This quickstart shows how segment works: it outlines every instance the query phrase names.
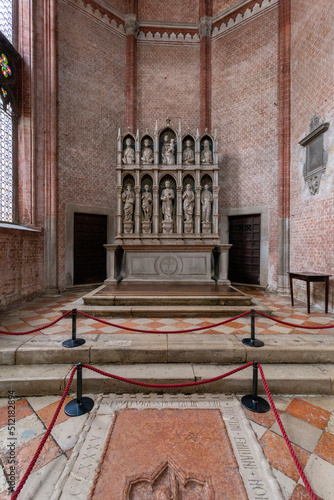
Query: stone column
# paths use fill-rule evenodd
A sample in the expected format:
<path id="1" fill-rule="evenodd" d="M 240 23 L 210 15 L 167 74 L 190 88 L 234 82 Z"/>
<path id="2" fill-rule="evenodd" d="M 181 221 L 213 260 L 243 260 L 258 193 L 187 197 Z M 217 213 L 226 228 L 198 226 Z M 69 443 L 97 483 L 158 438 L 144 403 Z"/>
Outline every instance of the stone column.
<path id="1" fill-rule="evenodd" d="M 288 275 L 290 263 L 290 243 L 289 239 L 290 233 L 289 229 L 290 221 L 290 140 L 291 110 L 291 92 L 290 88 L 291 78 L 290 58 L 291 42 L 291 7 L 290 0 L 279 0 L 278 5 L 279 29 L 279 199 L 278 206 L 279 228 L 279 248 L 278 293 L 289 293 L 289 288 Z"/>
<path id="2" fill-rule="evenodd" d="M 107 252 L 107 278 L 104 283 L 115 283 L 116 285 L 117 281 L 116 278 L 118 278 L 116 271 L 115 252 L 118 247 L 118 245 L 106 244 L 104 246 Z"/>
<path id="3" fill-rule="evenodd" d="M 177 216 L 177 226 L 176 231 L 178 234 L 182 234 L 183 225 L 182 202 L 182 186 L 178 185 L 177 188 L 177 198 L 176 202 Z"/>
<path id="4" fill-rule="evenodd" d="M 158 234 L 159 230 L 159 186 L 157 185 L 153 185 L 153 232 L 154 234 Z"/>
<path id="5" fill-rule="evenodd" d="M 200 45 L 200 123 L 201 133 L 203 134 L 206 128 L 209 130 L 211 129 L 211 43 L 212 21 L 212 9 L 211 0 L 200 0 L 199 5 L 199 11 L 200 23 L 199 27 Z"/>
<path id="6" fill-rule="evenodd" d="M 137 16 L 137 2 L 131 1 L 129 8 L 130 12 L 125 15 L 126 48 L 126 124 L 132 131 L 136 131 L 137 119 L 137 35 L 138 31 Z"/>
<path id="7" fill-rule="evenodd" d="M 200 235 L 201 231 L 201 188 L 200 186 L 195 188 L 195 231 L 196 235 Z"/>
<path id="8" fill-rule="evenodd" d="M 219 248 L 220 253 L 219 254 L 219 273 L 217 279 L 217 283 L 223 283 L 230 284 L 230 280 L 227 279 L 228 269 L 228 254 L 229 250 L 232 245 L 228 244 L 221 244 L 216 246 Z"/>
<path id="9" fill-rule="evenodd" d="M 122 237 L 122 201 L 121 197 L 122 191 L 122 186 L 118 185 L 116 189 L 117 195 L 117 201 L 116 222 L 116 239 L 121 239 Z"/>
<path id="10" fill-rule="evenodd" d="M 212 216 L 212 231 L 214 234 L 218 234 L 218 226 L 219 210 L 218 197 L 219 189 L 218 185 L 213 188 L 213 197 Z"/>
<path id="11" fill-rule="evenodd" d="M 140 192 L 141 190 L 140 185 L 136 185 L 135 188 L 135 232 L 138 236 L 140 232 L 140 213 L 141 207 Z"/>

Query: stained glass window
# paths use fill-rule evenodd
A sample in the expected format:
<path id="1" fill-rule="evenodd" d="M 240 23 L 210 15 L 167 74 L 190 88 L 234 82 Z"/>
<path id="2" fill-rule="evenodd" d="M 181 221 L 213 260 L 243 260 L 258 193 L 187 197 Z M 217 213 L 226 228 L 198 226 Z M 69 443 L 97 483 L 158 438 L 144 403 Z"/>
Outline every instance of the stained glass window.
<path id="1" fill-rule="evenodd" d="M 0 220 L 6 222 L 13 222 L 13 128 L 12 109 L 10 103 L 7 107 L 7 112 L 4 111 L 2 104 L 0 100 L 0 166 L 1 164 L 0 173 L 0 185 L 1 193 L 0 216 Z"/>
<path id="2" fill-rule="evenodd" d="M 14 80 L 13 68 L 9 61 L 9 52 L 6 50 L 0 50 L 0 74 L 1 78 L 0 103 L 0 189 L 1 193 L 0 204 L 0 221 L 7 222 L 14 222 L 14 173 L 13 168 L 14 152 L 13 143 L 16 130 L 12 105 L 11 98 L 14 94 L 12 84 Z M 8 44 L 7 48 L 11 51 L 11 44 L 13 40 L 13 0 L 0 0 L 0 29 L 3 43 Z"/>
<path id="3" fill-rule="evenodd" d="M 12 0 L 0 0 L 0 30 L 12 44 L 13 41 L 13 4 Z"/>

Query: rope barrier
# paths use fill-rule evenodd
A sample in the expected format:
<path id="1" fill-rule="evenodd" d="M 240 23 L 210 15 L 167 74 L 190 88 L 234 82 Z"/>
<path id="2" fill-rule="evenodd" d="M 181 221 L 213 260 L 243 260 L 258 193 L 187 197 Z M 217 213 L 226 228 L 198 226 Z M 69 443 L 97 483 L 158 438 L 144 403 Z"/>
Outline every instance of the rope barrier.
<path id="1" fill-rule="evenodd" d="M 46 325 L 42 326 L 40 326 L 32 330 L 27 331 L 23 332 L 12 332 L 4 331 L 0 330 L 0 334 L 15 335 L 25 335 L 34 333 L 43 329 L 49 328 L 50 327 L 58 322 L 62 319 L 70 314 L 71 314 L 72 311 L 68 311 L 58 318 L 52 322 Z"/>
<path id="2" fill-rule="evenodd" d="M 11 500 L 16 500 L 20 492 L 28 478 L 42 450 L 46 441 L 52 430 L 57 419 L 59 413 L 66 397 L 68 393 L 73 380 L 75 374 L 77 370 L 77 365 L 72 370 L 70 377 L 58 406 L 51 422 L 48 427 L 48 428 L 31 461 L 24 475 L 14 493 L 11 498 Z"/>
<path id="3" fill-rule="evenodd" d="M 260 372 L 263 384 L 271 406 L 273 410 L 276 419 L 289 450 L 295 464 L 302 479 L 310 497 L 313 500 L 318 500 L 310 485 L 296 455 L 294 451 L 291 443 L 288 437 L 281 420 L 274 403 L 263 372 L 262 366 L 258 363 L 258 368 Z"/>
<path id="4" fill-rule="evenodd" d="M 253 361 L 248 363 L 219 376 L 209 379 L 194 382 L 175 384 L 153 384 L 141 382 L 112 374 L 99 369 L 87 364 L 82 364 L 82 366 L 104 376 L 139 386 L 153 388 L 179 388 L 202 385 L 220 380 L 240 371 L 250 366 L 254 366 Z M 65 399 L 68 393 L 75 374 L 78 369 L 78 364 L 72 368 L 68 382 L 51 422 L 28 467 L 16 490 L 12 495 L 11 500 L 16 500 L 33 469 L 38 458 L 53 428 Z M 264 387 L 274 413 L 276 419 L 294 462 L 303 481 L 310 497 L 313 500 L 317 499 L 307 479 L 289 440 L 274 403 L 265 378 L 261 364 L 256 364 L 260 372 Z"/>
<path id="5" fill-rule="evenodd" d="M 209 379 L 193 382 L 184 383 L 176 384 L 153 384 L 141 382 L 111 374 L 87 364 L 82 363 L 82 366 L 107 377 L 111 378 L 135 385 L 143 387 L 156 388 L 179 388 L 195 386 L 201 385 L 217 381 L 242 370 L 248 367 L 253 365 L 253 362 L 249 362 L 242 366 L 232 370 L 225 374 Z"/>
<path id="6" fill-rule="evenodd" d="M 280 320 L 276 318 L 271 317 L 265 314 L 258 311 L 254 311 L 261 316 L 271 320 L 279 323 L 297 328 L 308 329 L 314 329 L 316 330 L 321 329 L 325 329 L 334 328 L 334 325 L 316 326 L 306 326 L 298 325 Z"/>
<path id="7" fill-rule="evenodd" d="M 168 334 L 189 333 L 217 327 L 228 323 L 238 319 L 251 313 L 250 310 L 243 313 L 237 316 L 209 326 L 198 327 L 185 330 L 168 331 L 150 330 L 143 330 L 124 326 L 115 324 L 102 319 L 91 316 L 79 310 L 78 309 L 77 313 L 89 318 L 110 326 L 130 331 L 142 333 L 153 334 Z"/>

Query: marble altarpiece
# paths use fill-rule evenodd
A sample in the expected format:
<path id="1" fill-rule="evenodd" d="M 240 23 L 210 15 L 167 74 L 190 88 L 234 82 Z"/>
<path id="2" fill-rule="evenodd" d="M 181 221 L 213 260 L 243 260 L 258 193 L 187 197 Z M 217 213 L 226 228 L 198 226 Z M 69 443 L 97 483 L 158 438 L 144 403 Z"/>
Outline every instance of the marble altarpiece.
<path id="1" fill-rule="evenodd" d="M 220 245 L 218 218 L 218 206 L 219 196 L 217 139 L 207 131 L 200 137 L 198 130 L 192 133 L 189 129 L 182 133 L 181 122 L 175 130 L 167 119 L 167 125 L 159 130 L 157 124 L 154 131 L 138 131 L 134 136 L 129 129 L 123 136 L 120 129 L 117 138 L 117 197 L 116 234 L 114 244 L 105 245 L 108 252 L 108 283 L 120 280 L 129 281 L 200 281 L 212 282 L 212 278 L 221 283 L 230 283 L 227 279 L 227 258 L 230 245 Z"/>

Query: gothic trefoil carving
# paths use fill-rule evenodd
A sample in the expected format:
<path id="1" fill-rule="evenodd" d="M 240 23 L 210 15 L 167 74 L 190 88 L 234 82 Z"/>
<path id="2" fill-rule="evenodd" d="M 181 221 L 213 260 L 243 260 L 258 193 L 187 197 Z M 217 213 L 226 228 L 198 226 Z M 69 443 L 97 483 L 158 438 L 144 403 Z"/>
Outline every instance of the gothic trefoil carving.
<path id="1" fill-rule="evenodd" d="M 170 459 L 160 465 L 153 473 L 133 478 L 128 478 L 124 493 L 123 500 L 215 500 L 215 493 L 209 478 L 200 478 L 191 473 L 185 473 L 175 464 Z"/>

